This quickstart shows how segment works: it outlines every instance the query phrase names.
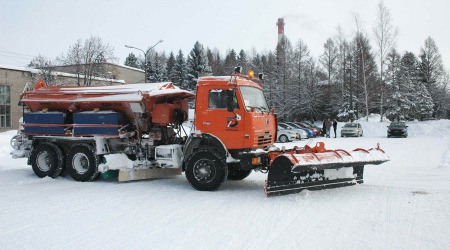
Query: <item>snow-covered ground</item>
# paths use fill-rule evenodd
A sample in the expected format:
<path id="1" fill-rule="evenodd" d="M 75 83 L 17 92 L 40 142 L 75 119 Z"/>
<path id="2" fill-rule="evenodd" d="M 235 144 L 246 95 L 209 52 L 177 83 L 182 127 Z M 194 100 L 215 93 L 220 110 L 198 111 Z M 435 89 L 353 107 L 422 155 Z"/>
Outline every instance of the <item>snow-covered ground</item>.
<path id="1" fill-rule="evenodd" d="M 365 166 L 365 184 L 348 187 L 316 191 L 304 191 L 297 194 L 267 198 L 263 190 L 266 174 L 252 173 L 246 180 L 234 182 L 227 181 L 216 192 L 201 192 L 194 190 L 183 176 L 174 178 L 121 183 L 111 180 L 101 180 L 89 183 L 74 182 L 70 177 L 53 179 L 36 177 L 25 159 L 10 159 L 9 140 L 15 131 L 0 133 L 0 249 L 450 249 L 450 120 L 408 122 L 409 138 L 386 138 L 386 122 L 361 122 L 364 129 L 364 138 L 317 138 L 311 142 L 323 141 L 329 149 L 341 148 L 349 150 L 360 147 L 367 148 L 375 147 L 378 142 L 392 160 L 379 166 Z M 306 140 L 295 144 L 304 145 Z"/>

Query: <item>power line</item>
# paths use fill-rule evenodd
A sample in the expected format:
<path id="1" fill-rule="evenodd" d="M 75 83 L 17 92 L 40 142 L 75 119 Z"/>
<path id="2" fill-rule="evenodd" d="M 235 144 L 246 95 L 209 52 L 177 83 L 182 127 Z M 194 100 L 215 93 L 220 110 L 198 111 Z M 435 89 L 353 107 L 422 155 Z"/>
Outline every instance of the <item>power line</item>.
<path id="1" fill-rule="evenodd" d="M 36 57 L 37 56 L 32 55 L 15 52 L 14 52 L 2 47 L 0 47 L 0 58 L 8 58 L 8 59 L 16 62 L 23 65 L 27 65 L 32 59 Z"/>
<path id="2" fill-rule="evenodd" d="M 37 57 L 34 55 L 24 54 L 11 51 L 2 47 L 0 47 L 0 52 L 2 52 L 16 55 L 21 56 L 32 58 Z"/>
<path id="3" fill-rule="evenodd" d="M 0 57 L 5 57 L 12 60 L 17 62 L 23 64 L 23 61 L 19 61 L 19 60 L 13 57 L 6 55 L 5 55 L 0 52 Z M 25 60 L 24 58 L 23 60 Z"/>

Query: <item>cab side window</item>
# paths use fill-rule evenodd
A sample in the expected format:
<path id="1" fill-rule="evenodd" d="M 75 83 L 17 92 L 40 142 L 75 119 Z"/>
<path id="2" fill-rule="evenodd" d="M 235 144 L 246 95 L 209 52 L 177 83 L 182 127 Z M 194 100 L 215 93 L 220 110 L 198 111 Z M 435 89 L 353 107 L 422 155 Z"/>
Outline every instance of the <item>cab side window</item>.
<path id="1" fill-rule="evenodd" d="M 208 103 L 208 108 L 213 109 L 225 109 L 227 108 L 226 103 L 227 105 L 227 98 L 226 91 L 223 91 L 219 89 L 217 90 L 212 90 L 209 92 Z M 235 109 L 238 109 L 237 97 L 235 95 L 233 99 Z"/>
<path id="2" fill-rule="evenodd" d="M 211 90 L 209 93 L 209 95 L 208 108 L 213 109 L 226 109 L 226 95 L 224 91 L 218 90 Z"/>

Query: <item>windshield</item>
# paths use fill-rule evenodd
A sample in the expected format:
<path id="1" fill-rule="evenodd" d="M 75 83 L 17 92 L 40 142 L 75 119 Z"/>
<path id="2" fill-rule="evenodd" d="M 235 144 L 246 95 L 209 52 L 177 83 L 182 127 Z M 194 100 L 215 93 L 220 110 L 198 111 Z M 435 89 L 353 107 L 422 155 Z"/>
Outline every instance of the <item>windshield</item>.
<path id="1" fill-rule="evenodd" d="M 348 123 L 344 125 L 344 127 L 348 127 L 355 128 L 357 127 L 357 124 L 355 123 Z"/>
<path id="2" fill-rule="evenodd" d="M 286 124 L 280 123 L 277 125 L 283 129 L 289 129 L 289 128 Z"/>
<path id="3" fill-rule="evenodd" d="M 404 127 L 405 125 L 405 123 L 401 122 L 393 122 L 389 125 L 392 127 Z"/>
<path id="4" fill-rule="evenodd" d="M 255 108 L 255 111 L 259 111 L 268 112 L 269 110 L 265 99 L 262 90 L 261 90 L 257 88 L 246 86 L 241 86 L 240 89 L 245 106 L 246 110 L 249 111 L 253 108 Z"/>

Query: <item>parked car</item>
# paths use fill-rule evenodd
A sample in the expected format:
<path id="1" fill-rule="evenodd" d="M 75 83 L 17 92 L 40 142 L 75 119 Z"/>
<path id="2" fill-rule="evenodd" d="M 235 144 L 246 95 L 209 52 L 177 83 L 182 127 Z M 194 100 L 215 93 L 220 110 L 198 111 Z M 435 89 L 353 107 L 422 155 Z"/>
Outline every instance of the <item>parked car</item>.
<path id="1" fill-rule="evenodd" d="M 295 131 L 291 129 L 286 129 L 279 125 L 278 126 L 277 131 L 278 141 L 282 143 L 298 140 L 300 139 L 300 134 Z"/>
<path id="2" fill-rule="evenodd" d="M 296 128 L 286 123 L 278 123 L 278 126 L 282 127 L 284 129 L 293 130 L 300 134 L 300 139 L 309 139 L 308 134 L 305 130 L 300 128 Z"/>
<path id="3" fill-rule="evenodd" d="M 346 123 L 341 129 L 341 137 L 345 137 L 349 136 L 358 137 L 363 136 L 363 129 L 360 123 L 356 123 L 352 122 L 353 123 Z"/>
<path id="4" fill-rule="evenodd" d="M 307 136 L 308 138 L 312 138 L 315 137 L 315 134 L 313 130 L 309 128 L 305 127 L 303 127 L 300 125 L 296 123 L 292 122 L 287 122 L 285 123 L 291 126 L 296 129 L 301 129 L 306 131 L 307 132 Z"/>
<path id="5" fill-rule="evenodd" d="M 317 137 L 322 135 L 322 129 L 317 126 L 307 122 L 296 122 L 294 123 L 304 128 L 307 128 L 313 131 L 314 133 L 314 137 Z"/>
<path id="6" fill-rule="evenodd" d="M 406 138 L 408 135 L 407 127 L 405 123 L 406 122 L 390 122 L 392 123 L 388 126 L 387 127 L 387 137 L 389 138 L 393 136 Z"/>

